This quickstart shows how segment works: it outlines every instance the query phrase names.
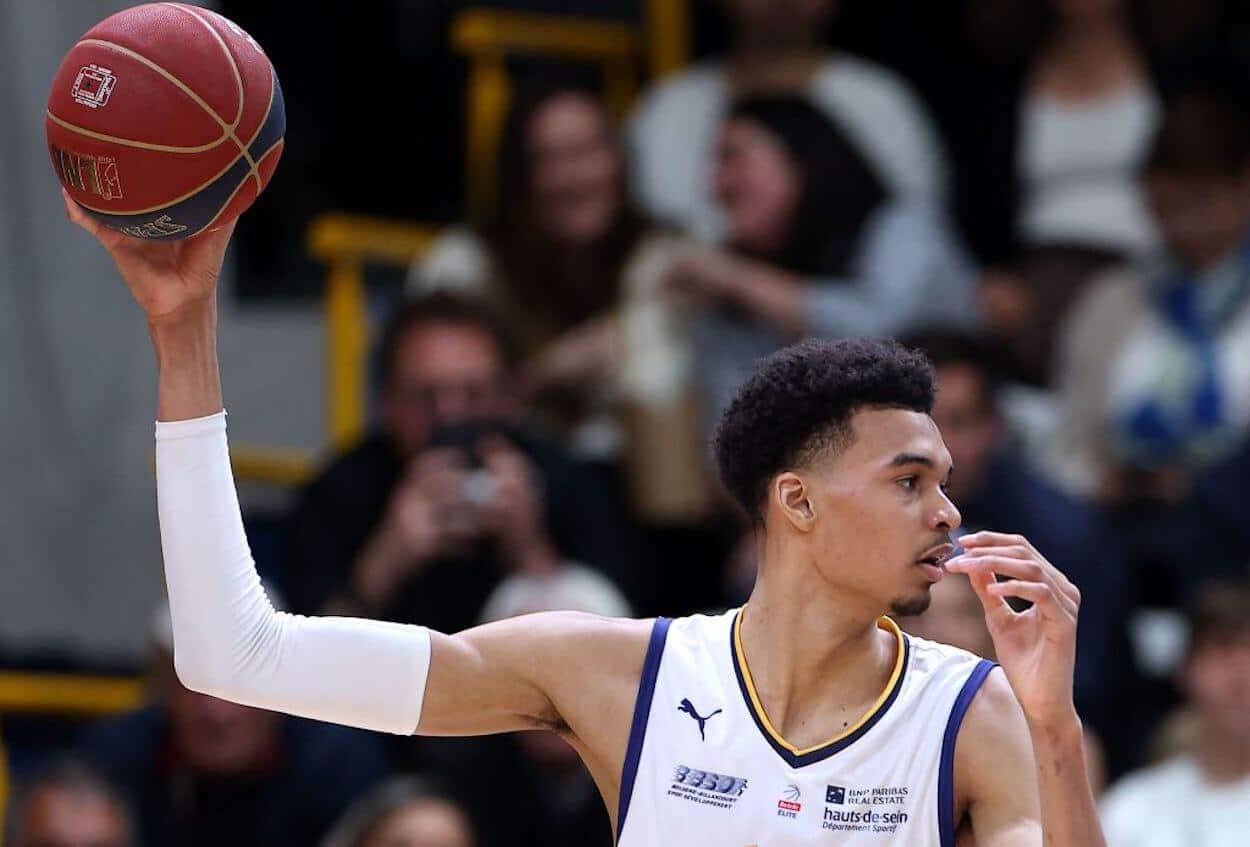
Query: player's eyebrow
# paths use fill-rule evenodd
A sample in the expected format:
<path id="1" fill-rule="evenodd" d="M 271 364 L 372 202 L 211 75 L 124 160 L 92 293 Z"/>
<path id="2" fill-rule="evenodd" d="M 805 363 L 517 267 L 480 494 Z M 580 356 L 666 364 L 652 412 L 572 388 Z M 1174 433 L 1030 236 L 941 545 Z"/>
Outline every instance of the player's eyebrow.
<path id="1" fill-rule="evenodd" d="M 889 467 L 897 467 L 911 465 L 919 465 L 936 470 L 938 466 L 936 462 L 931 458 L 923 454 L 909 453 L 905 452 L 896 455 L 889 463 Z M 943 484 L 949 483 L 950 478 L 954 471 L 953 462 L 946 472 Z"/>
<path id="2" fill-rule="evenodd" d="M 936 462 L 930 457 L 920 454 L 904 452 L 896 455 L 889 463 L 889 467 L 895 467 L 909 465 L 921 465 L 930 468 L 937 468 Z"/>

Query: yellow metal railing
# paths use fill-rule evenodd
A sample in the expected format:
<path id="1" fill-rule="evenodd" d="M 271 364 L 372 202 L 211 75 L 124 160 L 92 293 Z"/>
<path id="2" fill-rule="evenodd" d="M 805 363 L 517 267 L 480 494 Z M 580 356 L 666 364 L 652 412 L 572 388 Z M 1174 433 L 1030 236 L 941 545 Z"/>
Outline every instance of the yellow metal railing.
<path id="1" fill-rule="evenodd" d="M 15 672 L 0 672 L 0 713 L 25 712 L 68 714 L 87 716 L 110 714 L 134 708 L 144 700 L 145 682 L 137 677 L 108 677 L 66 674 Z"/>
<path id="2" fill-rule="evenodd" d="M 328 213 L 315 219 L 308 233 L 308 249 L 312 255 L 329 266 L 324 301 L 324 313 L 326 336 L 326 407 L 330 440 L 334 447 L 343 448 L 353 443 L 362 433 L 365 425 L 367 402 L 367 363 L 369 332 L 364 267 L 369 263 L 408 265 L 432 244 L 437 234 L 437 227 Z"/>
<path id="3" fill-rule="evenodd" d="M 653 78 L 659 78 L 675 71 L 687 64 L 689 57 L 690 33 L 690 0 L 647 0 L 645 12 L 645 25 L 647 36 L 648 71 Z"/>

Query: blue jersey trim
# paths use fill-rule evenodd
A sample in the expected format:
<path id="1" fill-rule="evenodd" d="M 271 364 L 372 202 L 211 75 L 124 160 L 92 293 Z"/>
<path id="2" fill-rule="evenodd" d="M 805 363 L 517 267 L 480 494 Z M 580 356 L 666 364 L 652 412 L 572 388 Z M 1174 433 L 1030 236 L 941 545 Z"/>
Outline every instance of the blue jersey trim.
<path id="1" fill-rule="evenodd" d="M 645 659 L 635 704 L 627 750 L 622 771 L 617 821 L 617 842 L 621 837 L 635 782 L 664 647 L 671 619 L 660 617 L 654 623 Z"/>
<path id="2" fill-rule="evenodd" d="M 988 659 L 982 659 L 973 670 L 958 694 L 951 711 L 944 733 L 940 757 L 937 799 L 940 847 L 956 847 L 956 831 L 954 789 L 954 752 L 959 731 L 965 715 L 973 699 L 996 664 Z"/>

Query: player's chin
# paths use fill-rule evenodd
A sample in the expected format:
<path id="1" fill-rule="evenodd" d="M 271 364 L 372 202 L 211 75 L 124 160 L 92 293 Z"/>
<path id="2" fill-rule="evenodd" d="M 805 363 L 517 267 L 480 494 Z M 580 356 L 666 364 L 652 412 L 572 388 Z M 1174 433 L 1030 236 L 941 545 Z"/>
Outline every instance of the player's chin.
<path id="1" fill-rule="evenodd" d="M 919 615 L 928 609 L 931 602 L 931 597 L 929 586 L 925 586 L 924 588 L 901 597 L 896 598 L 890 602 L 890 611 L 892 616 L 901 617 L 909 617 Z"/>

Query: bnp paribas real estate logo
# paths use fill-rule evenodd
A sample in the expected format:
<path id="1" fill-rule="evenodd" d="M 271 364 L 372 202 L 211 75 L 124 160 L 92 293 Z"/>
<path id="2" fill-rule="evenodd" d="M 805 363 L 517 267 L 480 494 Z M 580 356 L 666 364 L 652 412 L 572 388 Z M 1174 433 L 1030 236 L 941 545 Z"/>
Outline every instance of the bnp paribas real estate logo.
<path id="1" fill-rule="evenodd" d="M 846 801 L 846 788 L 841 786 L 827 785 L 825 802 L 827 804 L 844 805 Z"/>

